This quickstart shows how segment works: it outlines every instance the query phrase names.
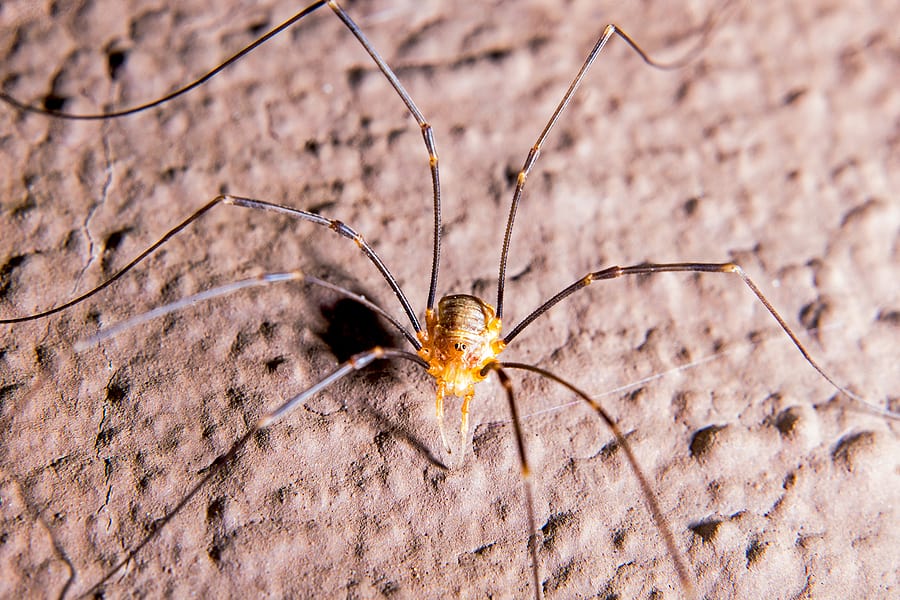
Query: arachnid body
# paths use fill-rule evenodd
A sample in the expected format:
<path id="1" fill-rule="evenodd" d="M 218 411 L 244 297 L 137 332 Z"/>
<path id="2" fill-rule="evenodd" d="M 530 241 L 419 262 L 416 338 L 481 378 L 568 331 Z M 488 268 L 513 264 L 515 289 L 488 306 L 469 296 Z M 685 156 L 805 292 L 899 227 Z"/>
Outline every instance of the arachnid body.
<path id="1" fill-rule="evenodd" d="M 897 282 L 897 161 L 885 123 L 895 122 L 889 7 L 869 13 L 774 5 L 742 8 L 717 30 L 711 50 L 675 74 L 649 70 L 621 43 L 606 49 L 543 151 L 517 218 L 507 285 L 509 326 L 576 277 L 604 266 L 666 260 L 736 260 L 754 274 L 785 316 L 822 329 L 808 344 L 820 363 L 870 400 L 896 395 Z M 229 208 L 209 215 L 105 295 L 67 313 L 1 331 L 3 555 L 9 589 L 60 589 L 74 570 L 73 590 L 84 592 L 123 558 L 258 417 L 335 367 L 336 349 L 326 322 L 346 322 L 340 297 L 288 283 L 200 305 L 126 333 L 92 351 L 75 355 L 70 345 L 97 327 L 223 282 L 258 273 L 303 267 L 373 298 L 396 315 L 393 297 L 352 243 L 284 218 Z M 502 356 L 549 367 L 593 394 L 720 353 L 721 358 L 603 400 L 637 453 L 702 593 L 715 597 L 874 595 L 897 586 L 890 550 L 896 546 L 896 437 L 884 419 L 847 409 L 783 336 L 764 309 L 735 277 L 669 274 L 593 285 L 538 319 Z M 5 148 L 2 175 L 2 309 L 44 307 L 96 284 L 220 190 L 328 213 L 367 235 L 418 309 L 428 290 L 429 181 L 418 129 L 374 66 L 332 15 L 322 13 L 189 95 L 157 111 L 104 123 L 60 123 L 0 110 Z M 530 577 L 516 450 L 501 387 L 483 383 L 473 403 L 472 456 L 447 472 L 427 459 L 438 452 L 432 383 L 412 364 L 392 364 L 345 380 L 255 439 L 229 469 L 216 476 L 106 586 L 150 595 L 254 590 L 275 595 L 317 590 L 344 595 L 527 595 Z M 536 2 L 497 5 L 490 15 L 475 6 L 423 3 L 415 11 L 389 3 L 349 8 L 437 130 L 445 198 L 441 289 L 491 298 L 511 185 L 527 150 L 602 26 L 613 19 L 651 50 L 687 43 L 705 12 L 667 15 L 667 9 Z M 563 389 L 523 374 L 514 377 L 534 479 L 539 559 L 547 597 L 678 594 L 669 557 L 622 455 L 595 414 L 578 406 L 527 417 L 573 400 Z M 24 74 L 15 89 L 28 98 L 53 80 L 74 108 L 144 101 L 195 75 L 291 11 L 184 5 L 180 19 L 135 6 L 58 14 L 59 32 L 8 8 L 25 25 L 9 68 Z M 88 48 L 129 55 L 112 85 L 113 63 L 77 51 Z M 30 51 L 50 54 L 30 68 L 20 62 Z"/>

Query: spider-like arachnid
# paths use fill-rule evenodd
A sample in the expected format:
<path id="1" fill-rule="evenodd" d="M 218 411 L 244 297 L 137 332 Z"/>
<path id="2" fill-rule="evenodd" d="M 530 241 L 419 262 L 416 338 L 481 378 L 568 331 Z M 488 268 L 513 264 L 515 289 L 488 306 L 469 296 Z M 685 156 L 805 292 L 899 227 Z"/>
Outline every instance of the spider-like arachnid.
<path id="1" fill-rule="evenodd" d="M 401 398 L 399 414 L 390 405 L 377 405 L 367 412 L 347 400 L 346 405 L 309 404 L 309 417 L 317 423 L 301 432 L 290 427 L 289 419 L 271 431 L 282 430 L 276 452 L 268 435 L 260 439 L 263 450 L 253 450 L 206 499 L 205 517 L 193 516 L 199 530 L 179 514 L 179 525 L 169 524 L 125 566 L 134 581 L 120 583 L 150 592 L 182 585 L 214 591 L 218 586 L 237 585 L 240 576 L 245 590 L 251 584 L 271 592 L 322 589 L 329 593 L 345 587 L 362 596 L 395 590 L 425 590 L 436 595 L 501 593 L 521 595 L 528 592 L 532 566 L 522 557 L 528 536 L 525 530 L 515 449 L 510 443 L 512 427 L 491 425 L 493 420 L 509 418 L 500 409 L 489 409 L 489 394 L 478 395 L 476 414 L 487 414 L 480 432 L 475 430 L 475 457 L 449 473 L 423 459 L 422 449 L 397 431 L 418 431 L 418 418 L 408 417 L 412 400 Z M 34 534 L 46 547 L 33 544 L 35 565 L 47 556 L 49 582 L 66 581 L 62 560 L 70 560 L 77 582 L 93 583 L 129 552 L 160 517 L 168 514 L 188 490 L 175 477 L 162 475 L 183 465 L 172 465 L 173 452 L 186 451 L 182 473 L 190 479 L 253 423 L 236 420 L 234 414 L 259 415 L 296 391 L 298 383 L 316 380 L 329 358 L 303 357 L 307 365 L 288 358 L 299 347 L 314 346 L 305 326 L 281 326 L 284 322 L 301 323 L 312 318 L 307 310 L 297 309 L 297 297 L 274 300 L 272 291 L 260 296 L 256 307 L 228 299 L 204 314 L 180 315 L 164 327 L 170 333 L 121 345 L 136 348 L 123 358 L 119 344 L 75 358 L 60 342 L 85 336 L 84 314 L 55 317 L 50 325 L 11 328 L 4 341 L 4 430 L 10 430 L 9 440 L 42 441 L 32 463 L 24 441 L 4 449 L 5 494 L 14 513 L 8 522 L 31 524 L 17 527 L 15 539 Z M 784 100 L 785 114 L 773 116 L 751 111 L 747 123 L 715 119 L 693 103 L 704 94 L 697 87 L 716 86 L 716 74 L 704 74 L 700 66 L 663 84 L 666 78 L 646 69 L 619 74 L 620 65 L 626 62 L 625 52 L 607 60 L 603 91 L 618 90 L 597 107 L 596 92 L 571 109 L 592 118 L 568 114 L 555 132 L 564 142 L 554 147 L 553 137 L 531 179 L 513 243 L 511 272 L 517 281 L 508 284 L 508 291 L 531 283 L 534 291 L 517 291 L 506 312 L 521 311 L 518 317 L 586 270 L 621 258 L 615 244 L 602 239 L 608 226 L 632 244 L 626 253 L 637 260 L 658 259 L 660 252 L 680 258 L 698 251 L 682 238 L 693 234 L 702 239 L 716 227 L 709 225 L 711 214 L 758 207 L 763 200 L 780 205 L 772 220 L 795 222 L 810 218 L 772 200 L 798 194 L 813 173 L 779 164 L 781 177 L 774 183 L 751 171 L 751 182 L 742 182 L 738 173 L 745 160 L 763 149 L 736 135 L 731 126 L 755 132 L 759 122 L 779 124 L 793 119 L 797 104 L 803 109 L 806 92 L 798 86 L 772 96 Z M 739 359 L 713 371 L 706 384 L 679 385 L 678 392 L 634 393 L 614 411 L 617 419 L 627 419 L 629 439 L 662 495 L 661 505 L 677 536 L 698 587 L 714 596 L 738 592 L 753 596 L 755 590 L 791 590 L 800 585 L 797 573 L 812 568 L 827 573 L 817 541 L 837 538 L 850 545 L 855 538 L 840 529 L 808 532 L 809 517 L 793 530 L 790 516 L 763 510 L 780 498 L 779 507 L 796 501 L 791 491 L 813 485 L 807 473 L 818 474 L 822 457 L 830 457 L 832 468 L 869 475 L 892 474 L 888 466 L 871 465 L 870 456 L 890 456 L 891 435 L 869 421 L 854 427 L 828 412 L 844 413 L 826 402 L 835 395 L 817 382 L 819 401 L 809 400 L 802 358 L 773 350 L 774 341 L 755 354 L 776 353 L 773 364 L 743 366 Z M 153 171 L 177 202 L 209 197 L 202 178 L 191 179 L 195 169 L 212 171 L 217 186 L 226 180 L 230 190 L 251 189 L 257 197 L 315 197 L 322 213 L 346 197 L 352 203 L 364 192 L 343 175 L 348 147 L 360 169 L 360 181 L 384 202 L 360 201 L 341 218 L 372 238 L 378 219 L 385 220 L 376 245 L 407 290 L 421 279 L 421 266 L 405 260 L 410 248 L 427 248 L 424 238 L 407 225 L 396 225 L 423 212 L 421 186 L 410 184 L 421 147 L 400 156 L 410 159 L 403 169 L 375 167 L 359 159 L 381 151 L 399 155 L 395 148 L 417 132 L 374 118 L 373 97 L 391 96 L 372 66 L 355 55 L 356 65 L 347 72 L 356 107 L 364 109 L 354 120 L 345 121 L 353 110 L 328 105 L 337 94 L 320 86 L 321 93 L 301 92 L 304 81 L 292 83 L 272 96 L 258 98 L 256 86 L 247 83 L 247 100 L 232 98 L 243 86 L 232 82 L 196 101 L 214 117 L 219 110 L 234 118 L 230 128 L 204 126 L 204 109 L 185 115 L 177 106 L 156 118 L 157 136 L 168 135 L 169 145 L 189 131 L 199 149 L 177 149 L 159 155 Z M 135 204 L 152 203 L 159 191 L 130 175 L 140 153 L 153 137 L 132 135 L 123 141 L 119 124 L 143 116 L 116 121 L 102 127 L 35 123 L 35 120 L 13 115 L 11 129 L 32 142 L 36 159 L 55 144 L 60 151 L 76 152 L 75 185 L 44 188 L 54 183 L 48 173 L 46 181 L 20 156 L 22 195 L 4 199 L 4 221 L 22 223 L 20 236 L 43 234 L 42 229 L 62 226 L 57 243 L 21 242 L 21 237 L 4 236 L 4 295 L 11 286 L 15 307 L 36 307 L 89 286 L 79 280 L 93 276 L 89 268 L 99 262 L 101 275 L 120 266 L 121 258 L 148 242 L 134 241 L 131 227 L 153 227 L 162 232 L 187 209 L 156 207 L 155 214 L 128 215 Z M 671 587 L 671 557 L 665 549 L 644 554 L 643 547 L 660 538 L 639 506 L 642 500 L 605 523 L 598 505 L 632 503 L 614 490 L 637 488 L 628 475 L 624 457 L 591 414 L 573 416 L 573 409 L 535 426 L 543 417 L 525 420 L 526 445 L 537 475 L 538 564 L 549 596 L 552 592 L 565 596 Z M 719 339 L 727 344 L 772 322 L 754 318 L 754 326 L 746 325 L 752 313 L 759 312 L 739 282 L 706 283 L 711 276 L 691 280 L 698 292 L 683 291 L 685 283 L 632 282 L 612 291 L 580 292 L 590 298 L 567 300 L 573 308 L 544 316 L 545 323 L 527 344 L 528 361 L 551 368 L 583 388 L 598 389 L 605 369 L 629 372 L 635 359 L 644 355 L 652 373 L 697 361 L 719 350 Z M 524 47 L 527 58 L 485 41 L 491 38 L 478 27 L 459 33 L 460 48 L 476 47 L 470 54 L 460 53 L 459 60 L 422 60 L 433 32 L 457 17 L 449 15 L 445 24 L 419 15 L 416 24 L 404 23 L 413 33 L 399 43 L 395 65 L 403 78 L 419 79 L 424 93 L 413 93 L 419 102 L 430 86 L 435 96 L 446 93 L 441 75 L 455 77 L 466 69 L 501 64 L 507 70 L 494 86 L 539 88 L 543 104 L 510 122 L 510 115 L 526 107 L 493 94 L 478 101 L 501 107 L 488 118 L 496 129 L 479 129 L 461 113 L 448 128 L 464 147 L 454 162 L 441 145 L 445 190 L 474 189 L 446 184 L 447 167 L 492 145 L 483 130 L 506 138 L 501 145 L 503 159 L 512 164 L 512 179 L 521 162 L 521 149 L 534 141 L 531 127 L 559 100 L 560 89 L 538 78 L 530 67 L 517 82 L 518 60 L 532 61 L 548 71 L 564 71 L 548 47 L 574 43 L 558 39 L 549 44 L 540 34 L 524 39 L 515 26 L 506 39 L 512 49 Z M 109 310 L 121 315 L 141 313 L 142 307 L 164 302 L 208 286 L 209 277 L 188 274 L 187 269 L 215 261 L 220 274 L 244 269 L 242 251 L 227 253 L 218 248 L 224 236 L 252 240 L 268 219 L 263 216 L 249 218 L 251 232 L 233 233 L 234 216 L 211 217 L 192 234 L 201 238 L 178 259 L 177 243 L 166 244 L 166 256 L 151 264 L 137 281 L 116 283 L 119 294 L 133 299 L 116 307 L 115 297 L 89 309 L 88 318 L 115 321 Z M 506 193 L 492 193 L 490 183 L 482 186 L 482 196 L 465 197 L 468 213 L 448 220 L 445 244 L 465 249 L 449 276 L 445 263 L 441 288 L 473 285 L 471 290 L 483 296 L 496 268 L 496 237 L 484 231 L 487 223 L 502 224 L 508 205 L 494 207 Z M 817 196 L 805 208 L 849 237 L 856 228 L 887 227 L 896 213 L 879 198 L 877 188 L 855 201 Z M 728 225 L 747 243 L 729 241 L 731 252 L 767 264 L 786 249 L 778 244 L 816 244 L 756 216 L 749 220 L 732 213 Z M 285 61 L 293 77 L 304 78 L 297 50 L 313 46 L 320 55 L 356 52 L 334 25 L 300 26 L 292 53 L 274 49 L 269 57 L 249 65 L 265 81 L 268 69 Z M 289 266 L 330 263 L 336 271 L 349 262 L 342 249 L 319 250 L 314 241 L 298 247 L 292 221 L 282 221 L 282 231 L 265 230 L 269 259 Z M 300 168 L 282 147 L 277 154 L 252 154 L 245 145 L 233 141 L 234 129 L 246 128 L 301 147 L 304 158 L 320 166 Z M 659 339 L 657 329 L 643 320 L 682 307 L 675 320 L 704 319 L 692 333 Z M 842 515 L 840 505 L 872 515 L 870 529 L 891 521 L 889 511 L 877 511 L 879 495 L 835 499 L 830 515 Z M 703 155 L 703 139 L 713 140 L 709 152 L 722 163 L 713 167 L 728 172 L 721 189 L 690 173 L 693 162 Z M 870 331 L 857 335 L 871 345 L 897 334 L 891 329 L 891 287 Z M 532 407 L 530 412 L 558 404 L 565 396 L 554 396 L 553 386 L 523 387 L 515 397 Z M 807 269 L 820 277 L 823 268 L 790 252 L 786 265 L 775 270 L 779 279 L 794 284 Z M 305 116 L 321 107 L 322 125 L 315 135 L 294 139 L 289 110 Z M 682 132 L 667 131 L 665 125 L 703 114 L 707 130 L 692 147 Z M 689 107 L 670 121 L 649 107 L 632 103 L 631 94 L 637 98 L 658 95 L 665 99 L 658 106 L 673 105 L 673 97 Z M 270 196 L 271 176 L 255 177 L 255 164 L 279 163 L 278 170 L 300 189 L 286 189 Z M 837 302 L 824 296 L 809 306 L 810 323 L 819 315 L 820 337 L 833 334 L 827 318 Z M 110 216 L 115 225 L 95 230 L 94 213 L 117 194 L 125 197 L 122 212 Z M 360 394 L 396 399 L 399 383 L 391 385 L 388 394 L 379 386 L 361 386 L 356 381 L 331 398 Z M 146 26 L 167 18 L 152 11 L 133 12 L 134 40 L 147 38 Z M 590 9 L 552 6 L 575 31 L 582 31 Z M 667 234 L 654 224 L 654 206 L 667 206 L 669 213 L 683 210 L 685 224 L 673 224 L 668 216 L 655 219 L 672 228 Z M 59 269 L 52 252 L 74 251 L 84 272 Z M 841 164 L 831 159 L 832 176 L 852 178 L 863 159 Z M 99 133 L 99 146 L 91 153 L 78 154 L 73 139 Z M 723 58 L 709 60 L 737 79 L 733 88 L 741 90 L 739 74 L 752 68 L 744 63 L 739 70 Z M 77 212 L 68 201 L 83 195 L 82 185 L 100 208 Z M 855 263 L 846 271 L 861 278 L 863 268 L 891 270 L 889 260 Z M 639 148 L 637 165 L 620 151 L 621 139 L 630 135 Z M 238 179 L 214 174 L 224 161 L 247 167 Z M 877 386 L 866 390 L 865 397 L 885 397 L 877 382 L 858 381 L 852 368 L 846 376 L 854 385 Z M 751 456 L 743 457 L 736 468 L 722 454 L 729 445 L 736 456 L 748 439 Z M 45 282 L 65 273 L 65 292 L 48 293 Z M 611 352 L 610 342 L 598 337 L 624 335 L 626 353 Z M 202 333 L 178 334 L 178 322 L 191 321 L 203 325 Z M 682 182 L 682 195 L 655 198 L 672 184 L 671 177 Z M 562 178 L 585 178 L 589 183 L 573 195 Z M 263 472 L 277 463 L 286 469 L 279 485 Z M 684 462 L 702 465 L 698 481 L 678 468 Z M 256 319 L 228 329 L 242 311 L 256 311 Z M 777 578 L 752 572 L 765 573 L 765 564 L 790 567 Z M 607 205 L 618 201 L 632 208 L 612 219 Z M 553 436 L 571 443 L 560 452 L 545 448 Z M 659 180 L 649 190 L 641 168 L 653 168 Z M 264 365 L 270 378 L 249 383 L 250 373 Z M 867 584 L 861 574 L 843 585 L 862 591 Z M 629 129 L 640 106 L 644 134 Z M 674 457 L 653 456 L 648 444 L 671 450 Z M 543 249 L 548 230 L 555 230 L 557 248 Z M 531 14 L 535 23 L 545 14 L 520 8 L 512 12 L 518 17 Z M 456 83 L 455 102 L 475 107 Z M 719 255 L 723 246 L 704 244 L 702 256 Z M 391 15 L 374 14 L 367 31 L 377 32 L 379 21 Z M 757 486 L 769 490 L 751 501 L 742 498 Z M 72 559 L 73 547 L 86 547 L 88 559 Z M 679 424 L 667 441 L 659 425 Z M 250 104 L 261 116 L 249 123 L 244 112 Z M 622 414 L 657 397 L 643 413 Z M 69 495 L 88 499 L 60 510 Z M 204 452 L 183 450 L 190 440 L 202 445 Z M 702 496 L 695 502 L 678 503 L 679 495 Z M 146 353 L 159 346 L 160 354 L 148 365 Z M 204 583 L 201 572 L 226 573 Z M 345 413 L 354 409 L 368 415 L 346 420 Z M 437 123 L 445 112 L 422 111 Z M 197 165 L 194 158 L 210 150 L 206 164 Z M 458 232 L 470 223 L 477 239 Z M 774 458 L 790 457 L 784 467 L 773 466 Z M 598 164 L 608 180 L 592 178 Z M 396 95 L 381 105 L 396 110 Z M 332 169 L 339 173 L 328 178 L 315 171 Z M 141 299 L 143 289 L 153 289 L 154 298 Z M 517 319 L 504 320 L 508 336 Z M 621 290 L 631 287 L 635 296 L 624 299 Z M 85 410 L 86 398 L 103 399 Z M 822 411 L 812 411 L 809 404 L 826 403 Z M 472 89 L 493 90 L 484 80 Z M 697 293 L 697 301 L 672 294 Z M 765 48 L 787 48 L 770 39 Z M 773 30 L 756 24 L 756 35 Z M 712 408 L 698 408 L 702 395 Z M 423 466 L 410 470 L 409 462 L 417 459 Z M 556 35 L 565 38 L 565 30 L 558 22 Z M 338 272 L 339 284 L 353 279 Z M 585 131 L 590 123 L 600 131 L 592 134 Z M 706 342 L 690 340 L 698 331 Z M 520 128 L 526 142 L 516 145 Z M 389 261 L 392 244 L 400 251 Z M 457 172 L 456 183 L 470 175 Z M 208 333 L 223 332 L 217 342 Z M 822 411 L 828 415 L 822 435 Z M 587 163 L 580 170 L 567 163 Z M 421 471 L 422 477 L 410 477 L 410 471 Z M 733 396 L 726 408 L 721 397 Z M 168 568 L 184 574 L 168 576 Z M 821 583 L 807 580 L 813 590 Z M 168 53 L 157 50 L 161 62 Z M 782 527 L 769 527 L 770 518 Z"/>

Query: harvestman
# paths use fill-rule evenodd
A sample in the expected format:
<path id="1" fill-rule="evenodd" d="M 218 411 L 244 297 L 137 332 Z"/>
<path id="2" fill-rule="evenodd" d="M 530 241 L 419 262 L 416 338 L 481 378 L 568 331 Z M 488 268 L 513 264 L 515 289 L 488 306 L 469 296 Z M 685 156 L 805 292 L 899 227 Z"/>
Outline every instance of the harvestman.
<path id="1" fill-rule="evenodd" d="M 78 304 L 112 284 L 182 230 L 221 203 L 277 213 L 323 226 L 354 242 L 378 270 L 399 301 L 411 325 L 412 331 L 371 301 L 348 290 L 300 272 L 270 274 L 218 287 L 164 306 L 105 329 L 79 346 L 92 346 L 122 330 L 213 297 L 228 294 L 242 288 L 290 280 L 320 286 L 361 303 L 386 319 L 403 334 L 415 351 L 378 347 L 356 354 L 318 382 L 259 419 L 243 438 L 272 425 L 311 397 L 349 374 L 379 360 L 402 358 L 418 364 L 436 379 L 436 414 L 443 445 L 448 454 L 453 453 L 443 422 L 445 396 L 462 398 L 457 460 L 462 460 L 467 443 L 468 415 L 476 384 L 495 372 L 505 391 L 510 408 L 521 469 L 528 522 L 534 597 L 543 597 L 536 546 L 530 469 L 508 369 L 527 370 L 560 384 L 588 404 L 609 427 L 631 465 L 651 513 L 671 555 L 682 586 L 688 595 L 694 595 L 691 577 L 649 483 L 624 436 L 610 415 L 585 392 L 557 375 L 534 365 L 499 361 L 499 355 L 509 343 L 531 323 L 561 301 L 595 281 L 665 272 L 731 273 L 739 277 L 774 318 L 809 364 L 836 389 L 856 401 L 865 402 L 830 377 L 813 359 L 792 330 L 742 268 L 735 263 L 651 263 L 622 267 L 614 266 L 586 274 L 541 304 L 504 336 L 501 325 L 509 247 L 517 208 L 523 197 L 526 183 L 549 133 L 559 119 L 597 56 L 614 34 L 624 41 L 649 65 L 666 70 L 686 63 L 694 52 L 680 62 L 665 64 L 655 61 L 627 34 L 612 23 L 605 28 L 530 150 L 518 175 L 501 250 L 496 308 L 478 297 L 465 294 L 446 295 L 436 302 L 442 222 L 438 156 L 431 127 L 397 77 L 345 11 L 335 1 L 320 1 L 311 5 L 249 45 L 199 79 L 159 99 L 132 108 L 99 114 L 71 114 L 23 103 L 0 91 L 0 99 L 18 109 L 66 119 L 95 120 L 122 117 L 158 106 L 197 87 L 262 44 L 327 4 L 363 47 L 397 93 L 421 129 L 428 157 L 433 189 L 433 256 L 424 327 L 392 273 L 365 239 L 349 225 L 317 214 L 260 200 L 220 194 L 176 226 L 100 285 L 59 306 L 28 316 L 0 319 L 3 325 L 44 318 Z M 703 35 L 697 50 L 703 47 L 714 22 L 711 17 L 703 26 Z"/>

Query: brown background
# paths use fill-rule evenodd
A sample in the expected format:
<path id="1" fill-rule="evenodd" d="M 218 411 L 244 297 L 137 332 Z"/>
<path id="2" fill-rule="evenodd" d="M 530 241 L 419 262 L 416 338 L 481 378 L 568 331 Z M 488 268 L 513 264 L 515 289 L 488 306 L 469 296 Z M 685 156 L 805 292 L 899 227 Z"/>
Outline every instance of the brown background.
<path id="1" fill-rule="evenodd" d="M 545 147 L 519 216 L 511 254 L 507 326 L 587 270 L 648 260 L 738 260 L 789 320 L 821 328 L 802 339 L 830 373 L 876 404 L 898 406 L 900 104 L 896 2 L 798 2 L 753 2 L 730 11 L 703 56 L 674 74 L 649 69 L 615 39 Z M 71 345 L 97 328 L 208 287 L 261 272 L 301 268 L 367 294 L 402 315 L 384 284 L 351 243 L 310 225 L 221 206 L 113 288 L 83 305 L 38 323 L 0 327 L 0 595 L 83 593 L 102 580 L 190 490 L 254 419 L 335 366 L 327 332 L 334 296 L 290 284 L 234 295 L 143 326 L 90 351 L 75 354 Z M 548 367 L 595 394 L 679 367 L 690 367 L 602 401 L 627 431 L 701 591 L 710 598 L 885 597 L 898 594 L 898 446 L 896 425 L 848 405 L 810 368 L 740 281 L 724 276 L 664 275 L 595 285 L 537 321 L 503 356 Z M 202 89 L 161 109 L 108 123 L 70 123 L 0 109 L 0 290 L 3 317 L 44 309 L 93 286 L 221 190 L 314 209 L 354 225 L 377 248 L 420 311 L 426 298 L 430 240 L 429 178 L 418 128 L 338 20 L 324 10 Z M 400 363 L 353 376 L 248 445 L 230 472 L 217 474 L 103 587 L 108 596 L 244 594 L 343 597 L 528 597 L 530 575 L 517 460 L 503 397 L 494 381 L 481 386 L 473 414 L 474 450 L 460 469 L 441 470 L 427 456 L 441 454 L 433 413 L 433 384 L 413 366 Z M 612 19 L 663 60 L 684 53 L 711 4 L 576 2 L 356 2 L 348 8 L 398 73 L 436 130 L 445 194 L 445 250 L 439 291 L 495 295 L 497 259 L 513 175 L 598 33 Z M 43 4 L 3 2 L 0 45 L 6 90 L 32 102 L 51 92 L 71 98 L 66 108 L 84 112 L 151 99 L 202 72 L 298 8 L 289 2 L 182 3 L 177 15 L 149 3 L 90 2 L 49 15 Z M 515 381 L 525 415 L 525 436 L 534 467 L 541 575 L 550 598 L 680 596 L 672 566 L 623 456 L 594 416 L 554 387 L 518 374 Z M 128 50 L 127 62 L 111 84 L 105 50 Z M 722 429 L 690 452 L 695 433 L 711 426 Z M 334 319 L 353 332 L 366 325 L 339 312 Z"/>

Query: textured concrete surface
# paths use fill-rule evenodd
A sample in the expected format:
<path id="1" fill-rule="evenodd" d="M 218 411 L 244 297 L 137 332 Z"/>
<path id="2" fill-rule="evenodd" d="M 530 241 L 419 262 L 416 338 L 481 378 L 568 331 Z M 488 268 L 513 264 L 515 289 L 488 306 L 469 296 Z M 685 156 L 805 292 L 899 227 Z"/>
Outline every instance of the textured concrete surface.
<path id="1" fill-rule="evenodd" d="M 347 379 L 242 448 L 236 460 L 189 495 L 213 461 L 231 448 L 256 418 L 332 369 L 341 355 L 376 341 L 403 344 L 402 338 L 322 290 L 287 284 L 232 295 L 153 322 L 82 353 L 72 345 L 105 325 L 215 285 L 255 274 L 299 268 L 370 296 L 402 318 L 397 302 L 353 244 L 319 227 L 220 206 L 129 275 L 92 300 L 46 320 L 0 328 L 0 596 L 77 596 L 99 586 L 105 597 L 216 596 L 529 598 L 528 534 L 511 425 L 497 382 L 482 384 L 473 411 L 473 448 L 461 468 L 445 470 L 433 413 L 433 383 L 411 363 L 376 367 Z M 900 309 L 900 101 L 896 2 L 755 2 L 730 10 L 701 57 L 675 73 L 649 69 L 617 39 L 603 54 L 547 144 L 528 187 L 512 243 L 506 326 L 588 270 L 647 261 L 739 261 L 794 327 L 824 368 L 873 403 L 898 409 Z M 848 404 L 803 359 L 748 290 L 732 276 L 671 274 L 598 284 L 554 309 L 517 338 L 503 357 L 546 366 L 599 397 L 621 425 L 651 480 L 698 590 L 708 598 L 841 598 L 898 596 L 900 456 L 896 424 Z M 338 20 L 323 10 L 207 85 L 159 110 L 109 122 L 61 122 L 0 107 L 0 316 L 16 316 L 52 306 L 100 282 L 221 190 L 320 211 L 363 231 L 400 281 L 418 311 L 424 310 L 430 255 L 430 182 L 420 133 L 400 102 Z M 682 55 L 714 3 L 691 2 L 673 13 L 669 2 L 353 2 L 347 7 L 397 72 L 435 129 L 443 175 L 445 231 L 440 293 L 473 292 L 493 301 L 500 241 L 516 170 L 604 24 L 614 20 L 662 60 Z M 292 2 L 184 2 L 176 15 L 155 3 L 85 2 L 50 13 L 44 4 L 11 1 L 0 9 L 3 89 L 32 102 L 54 93 L 74 112 L 140 103 L 193 78 L 298 8 Z M 623 455 L 594 416 L 553 385 L 515 373 L 528 450 L 534 465 L 539 567 L 547 597 L 682 597 L 672 564 Z M 127 58 L 111 80 L 107 56 L 122 51 Z M 604 392 L 674 370 L 625 392 Z"/>

